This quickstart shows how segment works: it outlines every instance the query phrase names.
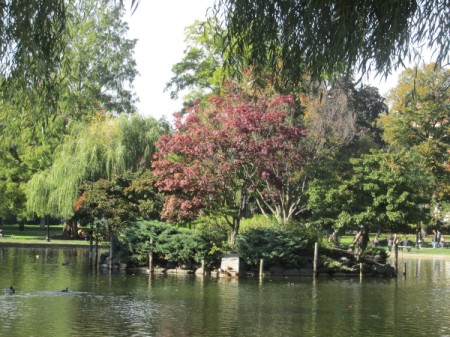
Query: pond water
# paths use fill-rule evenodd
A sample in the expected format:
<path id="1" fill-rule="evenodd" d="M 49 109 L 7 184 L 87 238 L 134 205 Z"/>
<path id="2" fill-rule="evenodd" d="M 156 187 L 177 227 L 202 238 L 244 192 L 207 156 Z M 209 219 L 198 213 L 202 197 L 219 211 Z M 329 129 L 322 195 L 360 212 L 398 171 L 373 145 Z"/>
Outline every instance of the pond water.
<path id="1" fill-rule="evenodd" d="M 209 277 L 149 275 L 90 270 L 87 250 L 82 248 L 59 249 L 41 248 L 4 248 L 0 247 L 0 336 L 10 337 L 79 336 L 215 336 L 450 336 L 450 260 L 440 256 L 424 258 L 410 257 L 399 262 L 402 268 L 406 262 L 406 276 L 395 279 L 371 278 L 339 278 L 265 279 L 261 282 L 257 279 L 228 280 Z M 2 291 L 12 285 L 17 289 L 16 295 L 8 295 Z M 70 293 L 60 292 L 68 286 Z"/>

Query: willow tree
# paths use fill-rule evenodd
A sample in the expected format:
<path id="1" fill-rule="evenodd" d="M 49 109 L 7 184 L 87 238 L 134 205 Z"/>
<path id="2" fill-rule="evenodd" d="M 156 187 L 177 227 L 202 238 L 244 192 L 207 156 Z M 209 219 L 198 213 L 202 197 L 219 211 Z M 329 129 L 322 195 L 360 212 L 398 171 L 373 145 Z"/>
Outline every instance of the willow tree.
<path id="1" fill-rule="evenodd" d="M 14 214 L 21 219 L 25 216 L 22 211 L 25 207 L 22 187 L 34 174 L 51 166 L 55 149 L 78 123 L 88 121 L 100 109 L 120 113 L 129 113 L 134 111 L 135 96 L 132 89 L 137 70 L 133 55 L 135 41 L 126 37 L 128 27 L 123 18 L 124 13 L 120 6 L 89 0 L 85 0 L 80 8 L 79 2 L 71 2 L 65 10 L 67 20 L 64 33 L 65 42 L 70 48 L 66 50 L 60 66 L 52 72 L 53 90 L 56 100 L 51 103 L 47 100 L 42 81 L 38 78 L 29 77 L 26 88 L 19 86 L 20 76 L 16 76 L 17 86 L 12 94 L 2 86 L 0 93 L 0 184 L 0 199 L 9 200 L 2 209 L 3 216 Z"/>
<path id="2" fill-rule="evenodd" d="M 0 65 L 1 90 L 4 91 L 18 85 L 24 87 L 28 86 L 30 82 L 38 79 L 43 83 L 47 93 L 51 91 L 52 86 L 51 75 L 58 67 L 65 47 L 64 34 L 64 28 L 66 24 L 66 1 L 62 0 L 17 0 L 15 1 L 4 1 L 0 7 L 1 18 L 0 23 L 0 54 L 2 61 Z"/>
<path id="3" fill-rule="evenodd" d="M 305 73 L 311 74 L 315 79 L 357 70 L 363 73 L 373 69 L 382 74 L 388 74 L 393 68 L 403 65 L 403 60 L 420 56 L 415 49 L 425 46 L 433 51 L 437 63 L 444 63 L 449 61 L 450 40 L 448 38 L 450 7 L 447 0 L 359 1 L 285 0 L 217 0 L 215 6 L 216 15 L 226 28 L 225 53 L 225 69 L 238 71 L 250 65 L 255 66 L 255 70 L 268 69 L 274 74 L 281 74 L 284 79 L 296 82 L 301 81 Z"/>
<path id="4" fill-rule="evenodd" d="M 27 186 L 27 206 L 28 212 L 39 216 L 50 215 L 69 219 L 74 214 L 73 205 L 80 195 L 80 187 L 82 183 L 89 181 L 93 182 L 102 179 L 110 180 L 113 175 L 119 175 L 126 171 L 135 171 L 144 164 L 149 165 L 154 149 L 154 145 L 160 136 L 168 130 L 166 125 L 153 119 L 144 119 L 138 116 L 129 117 L 124 115 L 119 117 L 113 117 L 102 114 L 92 121 L 90 125 L 81 127 L 75 135 L 67 137 L 65 141 L 57 150 L 53 164 L 50 168 L 34 175 Z"/>

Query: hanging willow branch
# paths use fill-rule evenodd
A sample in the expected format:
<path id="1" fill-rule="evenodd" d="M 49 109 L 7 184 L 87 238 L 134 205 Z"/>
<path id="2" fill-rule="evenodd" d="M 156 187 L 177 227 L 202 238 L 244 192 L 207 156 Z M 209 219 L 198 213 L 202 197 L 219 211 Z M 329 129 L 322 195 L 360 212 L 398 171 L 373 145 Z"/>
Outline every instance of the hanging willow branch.
<path id="1" fill-rule="evenodd" d="M 215 15 L 226 29 L 226 46 L 224 51 L 225 67 L 228 72 L 237 73 L 250 64 L 257 71 L 270 71 L 275 74 L 280 74 L 282 79 L 298 83 L 306 72 L 316 79 L 321 79 L 341 73 L 358 71 L 364 74 L 373 68 L 380 74 L 387 75 L 407 59 L 421 57 L 413 48 L 420 48 L 424 46 L 432 51 L 438 64 L 449 62 L 450 40 L 448 35 L 450 30 L 450 5 L 448 0 L 402 0 L 398 1 L 360 0 L 351 1 L 293 0 L 217 0 L 215 6 Z"/>
<path id="2" fill-rule="evenodd" d="M 149 165 L 155 142 L 167 129 L 163 124 L 152 119 L 144 119 L 138 116 L 129 117 L 121 116 L 116 118 L 108 117 L 102 117 L 94 121 L 87 127 L 82 128 L 76 135 L 68 139 L 59 147 L 54 163 L 50 169 L 36 174 L 29 182 L 27 188 L 27 210 L 38 215 L 48 214 L 63 217 L 70 217 L 73 213 L 73 203 L 79 196 L 81 184 L 86 181 L 96 181 L 100 179 L 109 179 L 114 175 L 119 175 L 127 170 L 135 171 L 145 163 Z"/>

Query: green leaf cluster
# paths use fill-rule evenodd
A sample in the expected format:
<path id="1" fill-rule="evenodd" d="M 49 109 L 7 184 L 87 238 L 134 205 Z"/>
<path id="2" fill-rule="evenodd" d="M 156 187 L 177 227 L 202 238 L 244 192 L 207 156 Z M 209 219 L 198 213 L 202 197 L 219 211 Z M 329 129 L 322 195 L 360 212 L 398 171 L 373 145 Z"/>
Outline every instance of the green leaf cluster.
<path id="1" fill-rule="evenodd" d="M 449 172 L 450 152 L 450 72 L 448 68 L 440 67 L 435 64 L 428 64 L 422 66 L 405 70 L 400 76 L 398 84 L 389 94 L 389 99 L 391 106 L 389 113 L 381 118 L 379 123 L 384 129 L 384 138 L 392 150 L 408 151 L 417 155 L 417 164 L 425 167 L 434 178 L 434 199 L 436 203 L 448 201 L 450 196 L 450 176 Z"/>
<path id="2" fill-rule="evenodd" d="M 419 206 L 426 204 L 430 197 L 429 189 L 431 185 L 432 178 L 423 167 L 417 165 L 416 159 L 411 154 L 399 153 L 389 153 L 382 151 L 372 151 L 374 152 L 350 160 L 351 167 L 344 177 L 336 175 L 334 179 L 322 180 L 316 179 L 311 185 L 309 192 L 309 207 L 314 213 L 312 217 L 323 223 L 330 223 L 336 228 L 352 229 L 361 226 L 374 230 L 405 230 L 410 225 L 427 219 L 427 213 Z"/>
<path id="3" fill-rule="evenodd" d="M 126 228 L 120 238 L 121 244 L 121 252 L 127 257 L 130 264 L 137 265 L 141 265 L 146 263 L 151 248 L 150 241 L 153 238 L 153 245 L 154 261 L 161 265 L 168 262 L 178 265 L 188 265 L 192 263 L 198 262 L 208 257 L 208 253 L 211 249 L 211 244 L 201 232 L 184 228 L 178 228 L 169 224 L 156 221 L 141 221 L 132 224 Z"/>
<path id="4" fill-rule="evenodd" d="M 260 72 L 270 69 L 272 74 L 278 74 L 286 81 L 301 83 L 305 74 L 309 74 L 315 79 L 324 79 L 344 73 L 351 73 L 355 70 L 363 74 L 374 68 L 379 74 L 388 75 L 392 69 L 402 65 L 404 59 L 420 57 L 414 48 L 420 49 L 425 45 L 434 52 L 438 63 L 445 64 L 449 59 L 450 43 L 448 37 L 450 10 L 447 0 L 431 1 L 424 0 L 392 1 L 361 1 L 357 2 L 310 0 L 220 0 L 215 3 L 215 15 L 226 29 L 225 44 L 225 70 L 239 72 L 251 65 Z"/>
<path id="5" fill-rule="evenodd" d="M 219 92 L 221 83 L 223 79 L 222 60 L 222 41 L 220 37 L 221 34 L 216 20 L 212 20 L 205 22 L 196 21 L 185 29 L 185 41 L 187 44 L 182 60 L 174 65 L 172 69 L 173 76 L 166 85 L 165 90 L 171 90 L 170 95 L 172 99 L 177 99 L 180 93 L 189 89 L 187 100 L 193 100 L 211 92 Z"/>
<path id="6" fill-rule="evenodd" d="M 130 117 L 123 115 L 118 117 L 106 116 L 100 116 L 88 126 L 80 127 L 77 133 L 70 137 L 57 149 L 52 167 L 33 176 L 27 186 L 27 210 L 38 215 L 50 214 L 55 216 L 68 217 L 73 216 L 73 204 L 80 194 L 81 183 L 88 181 L 94 182 L 100 179 L 111 179 L 112 175 L 120 175 L 128 170 L 135 171 L 142 166 L 149 165 L 156 141 L 162 133 L 167 131 L 164 124 L 150 118 L 146 119 L 136 115 Z"/>
<path id="7" fill-rule="evenodd" d="M 304 252 L 308 249 L 312 251 L 312 248 L 317 238 L 306 232 L 298 229 L 284 229 L 277 227 L 268 227 L 264 228 L 254 228 L 249 230 L 244 233 L 237 236 L 236 245 L 240 257 L 246 264 L 254 266 L 258 264 L 260 259 L 264 259 L 264 263 L 268 266 L 276 264 L 295 267 L 302 265 Z"/>
<path id="8" fill-rule="evenodd" d="M 5 53 L 1 69 L 7 73 L 0 83 L 0 181 L 6 184 L 9 178 L 15 185 L 8 184 L 8 193 L 0 191 L 0 199 L 8 199 L 9 214 L 25 217 L 25 198 L 17 196 L 27 193 L 25 185 L 33 176 L 49 169 L 60 152 L 55 150 L 65 141 L 72 142 L 71 137 L 91 121 L 98 112 L 105 109 L 113 113 L 133 112 L 135 99 L 132 89 L 132 84 L 137 73 L 133 56 L 134 41 L 126 38 L 127 26 L 123 19 L 123 4 L 104 1 L 18 1 L 1 8 L 5 14 L 2 24 L 18 31 L 0 32 L 3 37 L 10 33 L 18 33 L 23 41 L 16 41 L 17 47 L 26 40 L 28 44 L 12 59 L 7 61 Z M 42 210 L 47 198 L 54 189 L 51 185 L 38 189 L 42 199 L 36 207 Z M 66 177 L 74 184 L 79 182 L 77 173 L 78 163 L 74 162 L 64 169 L 62 174 L 69 174 L 72 167 L 75 174 Z M 58 199 L 63 202 L 70 198 L 67 190 L 50 201 L 53 213 L 62 207 L 54 206 Z M 42 64 L 40 47 L 48 48 L 48 66 Z M 51 41 L 55 37 L 53 29 L 59 28 L 57 40 Z M 56 25 L 44 31 L 45 24 Z M 45 184 L 45 180 L 38 176 L 36 180 Z M 41 37 L 50 40 L 40 41 Z M 53 50 L 59 46 L 64 49 Z M 11 61 L 18 64 L 7 64 Z"/>

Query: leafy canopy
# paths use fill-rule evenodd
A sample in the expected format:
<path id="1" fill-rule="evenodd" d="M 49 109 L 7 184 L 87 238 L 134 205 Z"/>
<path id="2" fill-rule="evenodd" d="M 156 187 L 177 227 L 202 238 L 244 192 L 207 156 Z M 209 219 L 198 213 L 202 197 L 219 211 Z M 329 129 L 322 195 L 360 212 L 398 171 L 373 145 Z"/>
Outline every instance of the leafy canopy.
<path id="1" fill-rule="evenodd" d="M 27 186 L 27 207 L 30 212 L 39 215 L 51 214 L 56 216 L 69 217 L 73 214 L 73 204 L 78 197 L 81 184 L 86 181 L 96 181 L 102 179 L 110 180 L 113 175 L 119 175 L 128 170 L 135 171 L 143 165 L 150 163 L 156 141 L 167 130 L 164 124 L 151 119 L 144 119 L 138 115 L 129 117 L 124 115 L 115 118 L 110 116 L 101 115 L 88 126 L 80 127 L 79 132 L 72 136 L 68 137 L 65 141 L 57 150 L 52 167 L 33 176 Z"/>
<path id="2" fill-rule="evenodd" d="M 423 166 L 417 165 L 417 157 L 412 153 L 399 152 L 391 153 L 380 151 L 373 151 L 372 153 L 363 155 L 359 158 L 350 159 L 351 169 L 344 178 L 337 174 L 333 179 L 314 180 L 309 189 L 309 205 L 315 219 L 324 224 L 331 224 L 336 228 L 354 229 L 359 226 L 364 226 L 371 230 L 405 230 L 409 224 L 414 224 L 428 219 L 428 214 L 422 207 L 430 201 L 429 189 L 432 179 Z"/>
<path id="3" fill-rule="evenodd" d="M 218 213 L 229 219 L 230 227 L 237 232 L 240 220 L 247 214 L 250 199 L 258 196 L 264 199 L 265 204 L 283 220 L 291 214 L 298 204 L 296 199 L 290 200 L 290 194 L 297 190 L 294 174 L 303 166 L 303 154 L 299 145 L 304 136 L 303 130 L 290 122 L 291 118 L 298 107 L 292 96 L 276 96 L 271 99 L 249 97 L 233 85 L 229 87 L 227 94 L 219 97 L 211 97 L 206 105 L 198 104 L 192 107 L 187 115 L 178 115 L 175 132 L 160 139 L 158 143 L 158 161 L 153 163 L 160 190 L 168 192 L 163 217 L 175 220 L 197 217 L 201 212 Z"/>
<path id="4" fill-rule="evenodd" d="M 344 73 L 351 73 L 355 70 L 364 73 L 374 68 L 378 73 L 386 75 L 393 69 L 403 64 L 403 60 L 420 56 L 413 48 L 427 47 L 434 53 L 437 63 L 444 64 L 449 61 L 450 42 L 448 38 L 450 7 L 447 0 L 360 1 L 277 0 L 217 0 L 215 6 L 215 15 L 226 29 L 225 52 L 225 69 L 236 72 L 252 65 L 258 70 L 268 70 L 275 74 L 280 73 L 285 80 L 300 83 L 304 74 L 309 74 L 315 79 L 321 79 Z"/>
<path id="5" fill-rule="evenodd" d="M 70 134 L 79 123 L 87 123 L 101 108 L 117 113 L 133 111 L 134 95 L 132 91 L 132 84 L 136 75 L 135 63 L 132 56 L 135 42 L 126 38 L 127 25 L 123 20 L 123 11 L 120 6 L 92 0 L 83 0 L 82 5 L 79 1 L 70 3 L 64 8 L 66 21 L 61 36 L 68 47 L 58 67 L 51 70 L 52 90 L 52 97 L 46 97 L 45 81 L 39 77 L 28 76 L 24 85 L 19 74 L 7 79 L 8 83 L 1 87 L 0 118 L 0 185 L 4 186 L 0 191 L 0 199 L 10 200 L 2 206 L 4 217 L 9 213 L 23 218 L 25 206 L 24 186 L 33 175 L 51 166 L 55 150 L 61 143 L 66 135 Z M 37 67 L 39 63 L 36 59 L 28 68 Z M 30 1 L 30 9 L 34 2 Z"/>
<path id="6" fill-rule="evenodd" d="M 184 55 L 181 61 L 172 66 L 172 70 L 173 76 L 166 85 L 165 90 L 170 90 L 170 95 L 172 99 L 177 99 L 181 92 L 188 90 L 188 99 L 200 97 L 211 92 L 218 93 L 223 78 L 222 69 L 223 62 L 222 57 L 222 40 L 214 35 L 219 33 L 219 26 L 214 20 L 203 22 L 197 21 L 185 28 L 185 41 L 188 45 L 184 51 Z"/>
<path id="7" fill-rule="evenodd" d="M 389 99 L 391 106 L 389 113 L 381 118 L 379 123 L 384 129 L 383 139 L 394 149 L 401 149 L 414 152 L 419 155 L 418 160 L 434 177 L 434 198 L 436 202 L 444 201 L 448 202 L 450 195 L 450 172 L 449 168 L 450 154 L 450 70 L 433 64 L 429 64 L 416 68 L 406 69 L 400 76 L 398 84 L 389 94 Z"/>

